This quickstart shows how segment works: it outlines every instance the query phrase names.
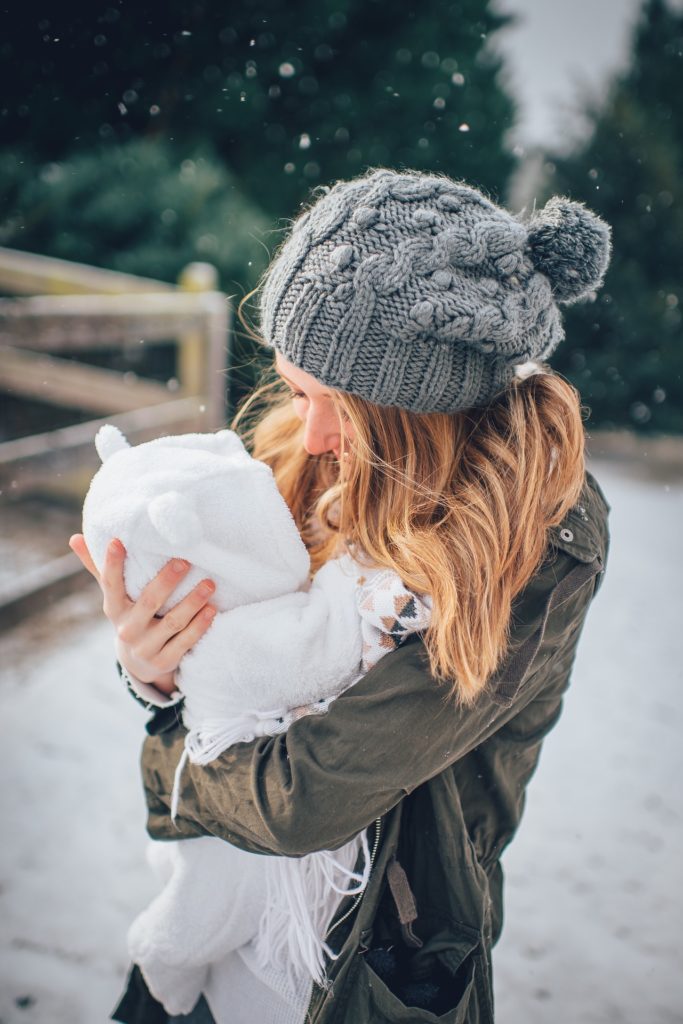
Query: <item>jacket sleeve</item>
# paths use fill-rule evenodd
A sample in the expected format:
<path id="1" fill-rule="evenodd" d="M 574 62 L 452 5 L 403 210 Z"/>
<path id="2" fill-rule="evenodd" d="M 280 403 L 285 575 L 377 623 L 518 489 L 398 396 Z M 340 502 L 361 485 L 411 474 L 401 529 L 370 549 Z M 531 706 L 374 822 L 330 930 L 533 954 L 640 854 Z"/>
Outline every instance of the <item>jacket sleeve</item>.
<path id="1" fill-rule="evenodd" d="M 324 716 L 301 718 L 284 734 L 233 746 L 206 767 L 187 765 L 183 775 L 179 812 L 174 826 L 170 821 L 169 808 L 174 772 L 183 748 L 184 731 L 178 727 L 146 739 L 141 765 L 149 811 L 148 830 L 158 840 L 212 834 L 252 852 L 298 856 L 317 850 L 337 848 L 398 803 L 407 794 L 482 743 L 550 684 L 560 692 L 567 684 L 576 641 L 596 585 L 590 576 L 548 616 L 549 596 L 578 563 L 562 554 L 531 582 L 517 611 L 513 637 L 515 650 L 532 649 L 533 660 L 525 674 L 524 684 L 512 689 L 503 671 L 500 694 L 490 686 L 469 709 L 455 703 L 430 675 L 425 646 L 415 637 L 380 661 L 360 682 L 339 697 Z M 542 642 L 536 642 L 542 621 Z"/>
<path id="2" fill-rule="evenodd" d="M 158 690 L 154 684 L 142 682 L 132 675 L 128 671 L 118 660 L 116 666 L 119 676 L 126 686 L 128 692 L 138 704 L 148 711 L 155 712 L 162 709 L 176 708 L 180 710 L 184 696 L 176 689 L 171 695 L 167 695 Z"/>

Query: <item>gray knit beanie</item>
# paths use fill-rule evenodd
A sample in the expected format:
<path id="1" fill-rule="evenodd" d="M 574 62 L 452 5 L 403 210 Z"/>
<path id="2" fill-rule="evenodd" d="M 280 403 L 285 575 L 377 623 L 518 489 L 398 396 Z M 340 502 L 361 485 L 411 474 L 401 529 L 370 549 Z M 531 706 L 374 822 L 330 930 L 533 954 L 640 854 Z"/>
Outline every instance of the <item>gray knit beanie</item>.
<path id="1" fill-rule="evenodd" d="M 549 357 L 564 336 L 557 302 L 570 303 L 586 297 L 601 284 L 611 255 L 609 226 L 579 203 L 556 197 L 525 223 L 497 206 L 477 190 L 442 176 L 378 169 L 354 180 L 336 183 L 294 222 L 290 233 L 266 273 L 261 294 L 261 326 L 264 339 L 291 362 L 326 385 L 378 403 L 421 412 L 448 412 L 485 404 L 513 379 L 516 365 Z"/>

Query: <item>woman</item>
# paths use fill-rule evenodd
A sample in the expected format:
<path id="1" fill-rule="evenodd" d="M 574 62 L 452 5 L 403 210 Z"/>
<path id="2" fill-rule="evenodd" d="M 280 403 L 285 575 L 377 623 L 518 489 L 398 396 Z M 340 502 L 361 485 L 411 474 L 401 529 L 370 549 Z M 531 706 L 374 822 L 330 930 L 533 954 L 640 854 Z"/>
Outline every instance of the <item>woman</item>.
<path id="1" fill-rule="evenodd" d="M 283 735 L 236 746 L 207 767 L 187 769 L 175 826 L 169 820 L 169 800 L 185 733 L 172 706 L 154 713 L 141 761 L 152 836 L 163 839 L 213 834 L 250 851 L 296 857 L 318 849 L 336 849 L 369 825 L 373 866 L 364 896 L 343 901 L 326 939 L 336 955 L 329 963 L 326 984 L 294 1007 L 250 972 L 248 955 L 213 968 L 205 996 L 188 1020 L 236 1024 L 244 1020 L 359 1024 L 384 1021 L 492 1021 L 490 952 L 502 929 L 502 851 L 515 833 L 543 738 L 559 716 L 585 614 L 602 576 L 608 545 L 606 502 L 584 466 L 584 436 L 578 394 L 542 364 L 564 336 L 556 303 L 583 298 L 602 282 L 609 257 L 608 227 L 578 204 L 554 199 L 525 225 L 473 189 L 443 177 L 381 169 L 327 190 L 299 217 L 266 275 L 261 294 L 261 331 L 292 396 L 273 406 L 254 431 L 254 454 L 270 464 L 318 568 L 345 543 L 397 572 L 407 587 L 432 599 L 432 626 L 398 647 L 319 717 L 302 717 Z M 178 581 L 177 567 L 167 566 L 135 605 L 124 595 L 122 546 L 113 542 L 101 580 L 106 613 L 117 629 L 119 662 L 159 705 L 173 690 L 173 669 L 210 624 L 210 588 L 197 589 L 162 620 L 153 618 Z M 129 1022 L 167 1020 L 135 970 L 114 1019 Z M 81 537 L 72 546 L 92 571 Z"/>

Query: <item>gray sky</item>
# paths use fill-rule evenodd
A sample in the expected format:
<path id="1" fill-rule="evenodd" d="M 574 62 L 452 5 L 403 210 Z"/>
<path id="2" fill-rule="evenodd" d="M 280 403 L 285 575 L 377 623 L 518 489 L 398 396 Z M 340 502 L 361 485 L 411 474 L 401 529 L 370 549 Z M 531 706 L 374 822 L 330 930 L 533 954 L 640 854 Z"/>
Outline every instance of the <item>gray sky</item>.
<path id="1" fill-rule="evenodd" d="M 602 93 L 611 75 L 625 65 L 631 33 L 642 5 L 642 0 L 508 0 L 497 0 L 496 6 L 499 11 L 516 15 L 519 23 L 496 36 L 496 44 L 506 56 L 510 72 L 510 87 L 520 105 L 518 126 L 513 135 L 514 141 L 524 145 L 535 144 L 554 145 L 568 138 L 568 133 L 580 130 L 580 124 L 571 109 L 578 106 L 577 99 L 587 91 L 592 95 Z"/>

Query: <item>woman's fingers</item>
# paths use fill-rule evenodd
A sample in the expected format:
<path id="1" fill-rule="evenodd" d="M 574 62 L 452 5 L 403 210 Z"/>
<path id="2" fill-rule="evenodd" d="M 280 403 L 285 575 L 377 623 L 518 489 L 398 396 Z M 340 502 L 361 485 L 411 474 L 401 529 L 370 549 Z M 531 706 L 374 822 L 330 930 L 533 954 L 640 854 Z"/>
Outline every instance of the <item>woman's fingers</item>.
<path id="1" fill-rule="evenodd" d="M 208 588 L 196 588 L 165 616 L 149 624 L 127 642 L 130 628 L 128 622 L 117 628 L 117 648 L 119 659 L 131 673 L 144 682 L 155 682 L 175 671 L 180 660 L 209 628 L 216 612 L 215 608 L 206 605 L 207 591 L 212 592 L 216 589 L 210 581 L 202 581 L 209 584 Z"/>
<path id="2" fill-rule="evenodd" d="M 106 616 L 116 625 L 131 603 L 126 593 L 123 574 L 126 551 L 124 546 L 120 540 L 114 539 L 108 544 L 100 579 L 100 583 L 103 593 L 103 609 Z"/>
<path id="3" fill-rule="evenodd" d="M 73 534 L 68 544 L 85 567 L 97 581 L 102 589 L 104 612 L 116 628 L 119 656 L 124 664 L 130 665 L 130 671 L 144 681 L 152 680 L 175 670 L 180 660 L 210 627 L 216 610 L 207 604 L 216 589 L 212 580 L 204 579 L 168 613 L 157 620 L 157 614 L 189 571 L 191 565 L 183 559 L 172 559 L 143 590 L 135 603 L 126 594 L 124 579 L 125 546 L 116 538 L 108 544 L 101 573 L 97 570 L 82 534 Z"/>
<path id="4" fill-rule="evenodd" d="M 189 570 L 190 564 L 184 559 L 174 558 L 164 566 L 160 572 L 145 586 L 137 600 L 130 608 L 123 621 L 119 623 L 118 636 L 126 643 L 137 643 L 142 639 L 146 648 L 150 648 L 150 641 L 157 631 L 149 631 L 150 624 Z M 182 629 L 191 616 L 189 614 L 184 618 L 178 616 L 174 607 L 170 624 Z M 159 647 L 168 637 L 165 637 L 156 641 Z M 201 603 L 206 603 L 207 595 Z M 136 645 L 136 650 L 140 651 L 140 647 Z"/>
<path id="5" fill-rule="evenodd" d="M 81 561 L 85 569 L 100 583 L 100 575 L 93 561 L 85 542 L 83 534 L 74 534 L 69 540 L 69 546 Z"/>
<path id="6" fill-rule="evenodd" d="M 201 609 L 181 632 L 175 634 L 162 649 L 156 660 L 161 666 L 169 666 L 169 671 L 176 668 L 184 655 L 191 649 L 210 627 L 216 613 L 216 609 L 208 605 Z"/>
<path id="7" fill-rule="evenodd" d="M 199 623 L 205 621 L 208 629 L 212 616 L 205 620 L 200 618 L 196 623 L 195 619 L 210 599 L 215 590 L 215 586 L 211 580 L 204 579 L 196 587 L 153 625 L 146 635 L 141 637 L 136 647 L 136 652 L 142 657 L 153 659 L 156 654 L 167 646 L 169 641 L 178 634 L 183 633 L 194 622 L 193 629 L 199 628 Z"/>

